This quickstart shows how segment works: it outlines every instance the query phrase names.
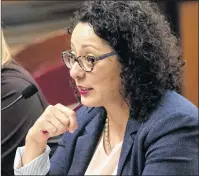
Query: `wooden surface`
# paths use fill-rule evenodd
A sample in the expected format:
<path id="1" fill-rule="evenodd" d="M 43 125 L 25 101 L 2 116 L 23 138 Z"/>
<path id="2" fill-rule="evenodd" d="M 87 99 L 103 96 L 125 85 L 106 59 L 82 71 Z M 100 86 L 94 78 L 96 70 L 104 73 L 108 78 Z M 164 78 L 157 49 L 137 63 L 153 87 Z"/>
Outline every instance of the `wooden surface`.
<path id="1" fill-rule="evenodd" d="M 182 2 L 180 8 L 180 19 L 181 27 L 180 25 L 181 33 L 182 45 L 184 52 L 184 57 L 187 61 L 187 65 L 185 69 L 184 86 L 184 92 L 183 90 L 185 97 L 186 97 L 197 106 L 198 106 L 198 36 L 198 2 Z"/>
<path id="2" fill-rule="evenodd" d="M 46 36 L 50 37 L 51 33 L 53 36 L 55 32 L 62 30 L 69 26 L 70 26 L 69 21 L 67 20 L 57 20 L 53 21 L 49 21 L 40 23 L 36 23 L 25 25 L 20 25 L 12 27 L 8 27 L 3 30 L 5 38 L 10 48 L 12 54 L 14 55 L 22 49 L 27 46 L 39 41 L 40 40 L 42 40 L 47 37 Z"/>

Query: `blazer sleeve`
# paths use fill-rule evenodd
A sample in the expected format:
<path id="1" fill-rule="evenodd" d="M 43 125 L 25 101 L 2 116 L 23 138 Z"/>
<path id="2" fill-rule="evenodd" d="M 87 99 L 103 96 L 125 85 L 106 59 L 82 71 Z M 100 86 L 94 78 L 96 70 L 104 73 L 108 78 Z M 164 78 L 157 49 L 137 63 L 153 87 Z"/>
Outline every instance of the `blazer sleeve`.
<path id="1" fill-rule="evenodd" d="M 160 120 L 153 126 L 148 134 L 147 139 L 145 144 L 147 149 L 145 157 L 146 159 L 145 166 L 142 175 L 198 175 L 198 126 L 198 117 L 190 115 L 176 114 L 169 118 Z"/>
<path id="2" fill-rule="evenodd" d="M 36 120 L 37 120 L 44 110 L 40 99 L 38 94 L 36 94 L 31 97 L 27 99 L 22 99 L 20 100 L 12 106 L 2 112 L 1 121 L 3 125 L 1 127 L 1 136 L 2 144 L 1 142 L 2 159 L 9 157 L 9 156 L 11 152 L 15 152 L 17 147 L 23 145 L 24 145 L 25 136 Z M 24 89 L 25 88 L 31 84 L 27 81 L 18 77 L 10 77 L 5 79 L 3 79 L 1 85 L 1 100 L 2 108 L 6 106 L 12 102 L 21 95 L 21 93 Z M 14 158 L 10 158 L 13 159 L 14 161 Z"/>
<path id="3" fill-rule="evenodd" d="M 50 160 L 50 170 L 47 175 L 68 175 L 68 171 L 71 165 L 73 158 L 74 151 L 76 144 L 76 139 L 78 136 L 77 130 L 74 134 L 70 134 L 69 132 L 64 133 L 61 140 L 58 144 L 58 145 L 57 149 Z"/>
<path id="4" fill-rule="evenodd" d="M 66 175 L 65 172 L 65 168 L 67 163 L 66 159 L 67 155 L 66 148 L 64 143 L 62 139 L 58 144 L 59 145 L 57 149 L 52 157 L 50 161 L 50 170 L 47 175 L 64 175 L 62 176 Z"/>

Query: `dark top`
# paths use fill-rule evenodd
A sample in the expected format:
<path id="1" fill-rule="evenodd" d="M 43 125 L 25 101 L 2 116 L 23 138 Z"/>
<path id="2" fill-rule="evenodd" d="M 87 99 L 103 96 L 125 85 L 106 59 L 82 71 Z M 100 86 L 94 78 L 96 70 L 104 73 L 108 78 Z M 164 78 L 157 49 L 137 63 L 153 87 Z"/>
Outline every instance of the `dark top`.
<path id="1" fill-rule="evenodd" d="M 16 150 L 18 146 L 23 146 L 25 141 L 25 137 L 27 133 L 30 128 L 42 113 L 47 106 L 48 105 L 44 97 L 38 88 L 38 93 L 27 99 L 22 99 L 12 106 L 5 110 L 1 112 L 1 165 L 1 173 L 3 176 L 14 175 L 13 168 L 14 159 Z M 19 97 L 24 89 L 31 84 L 33 84 L 37 86 L 32 76 L 13 60 L 9 60 L 1 69 L 1 108 L 5 107 Z"/>
<path id="2" fill-rule="evenodd" d="M 158 107 L 150 115 L 149 120 L 139 122 L 130 117 L 127 124 L 118 166 L 117 175 L 145 175 L 149 176 L 156 175 L 187 175 L 198 175 L 198 108 L 177 93 L 168 90 L 163 97 Z M 82 107 L 77 113 L 77 118 L 79 127 L 73 134 L 67 133 L 64 134 L 62 141 L 51 159 L 50 175 L 84 175 L 85 172 L 92 158 L 105 123 L 105 119 L 103 113 L 106 111 L 102 108 L 92 108 Z"/>

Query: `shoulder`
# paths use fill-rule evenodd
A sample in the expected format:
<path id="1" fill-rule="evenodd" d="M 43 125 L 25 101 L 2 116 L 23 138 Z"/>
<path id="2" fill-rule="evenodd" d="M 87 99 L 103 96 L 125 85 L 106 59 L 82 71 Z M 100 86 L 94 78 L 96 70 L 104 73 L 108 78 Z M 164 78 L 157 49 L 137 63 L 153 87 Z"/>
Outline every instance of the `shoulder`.
<path id="1" fill-rule="evenodd" d="M 16 75 L 11 76 L 7 76 L 2 73 L 1 88 L 1 95 L 2 97 L 0 98 L 4 99 L 12 96 L 16 97 L 14 96 L 20 96 L 22 91 L 28 86 L 30 85 L 30 82 L 27 81 L 19 77 L 14 76 Z"/>
<path id="2" fill-rule="evenodd" d="M 21 95 L 22 91 L 28 86 L 33 83 L 27 79 L 29 78 L 24 79 L 24 78 L 26 75 L 21 76 L 21 73 L 18 77 L 19 74 L 13 70 L 12 69 L 12 73 L 8 72 L 10 71 L 3 73 L 5 72 L 2 72 L 1 87 L 1 99 L 3 100 L 7 98 L 12 98 L 10 97 L 16 98 Z"/>
<path id="3" fill-rule="evenodd" d="M 161 102 L 160 103 L 159 107 L 163 110 L 169 114 L 180 113 L 189 114 L 187 115 L 197 116 L 198 112 L 198 108 L 192 103 L 187 99 L 181 95 L 173 91 L 167 91 L 163 97 Z"/>
<path id="4" fill-rule="evenodd" d="M 147 123 L 151 123 L 151 122 L 155 123 L 155 122 L 164 120 L 169 119 L 174 116 L 176 117 L 179 116 L 188 116 L 192 119 L 195 120 L 193 119 L 197 120 L 198 113 L 198 109 L 195 105 L 185 98 L 177 93 L 173 91 L 167 91 L 163 97 L 162 98 L 157 108 L 153 112 L 150 116 L 150 117 Z"/>
<path id="5" fill-rule="evenodd" d="M 11 61 L 6 62 L 1 69 L 1 78 L 4 82 L 10 80 L 8 81 L 12 80 L 12 82 L 16 82 L 17 81 L 13 81 L 16 80 L 22 82 L 28 82 L 33 84 L 37 84 L 36 83 L 34 79 L 28 71 L 27 71 L 20 65 L 15 61 L 13 60 L 9 60 Z"/>
<path id="6" fill-rule="evenodd" d="M 180 175 L 184 174 L 187 175 L 195 175 L 197 172 L 198 150 L 198 108 L 191 103 L 180 95 L 174 92 L 167 92 L 163 98 L 161 102 L 155 111 L 151 115 L 149 120 L 142 122 L 136 136 L 135 145 L 139 151 L 140 157 L 145 157 L 145 167 L 143 173 L 145 175 L 155 175 L 153 174 L 162 175 L 174 175 L 177 173 Z"/>
<path id="7" fill-rule="evenodd" d="M 4 107 L 11 103 L 15 100 L 20 96 L 22 95 L 23 90 L 33 83 L 31 83 L 18 77 L 12 77 L 8 78 L 2 79 L 1 84 L 1 99 L 2 107 Z M 22 99 L 16 103 L 14 107 L 18 107 L 19 108 L 24 107 L 22 108 L 29 107 L 33 108 L 33 106 L 37 107 L 41 107 L 43 110 L 47 105 L 47 103 L 45 99 L 41 93 L 39 92 L 38 92 L 34 94 L 34 95 L 27 99 Z M 12 108 L 13 110 L 13 107 Z"/>
<path id="8" fill-rule="evenodd" d="M 44 97 L 39 88 L 39 87 L 31 75 L 24 69 L 14 61 L 10 61 L 3 66 L 1 70 L 1 100 L 4 102 L 1 104 L 6 104 L 12 102 L 10 101 L 14 100 L 20 96 L 22 91 L 28 86 L 32 84 L 34 84 L 38 89 L 39 90 L 37 94 L 36 92 L 37 98 L 41 103 L 44 108 L 47 106 L 47 102 Z M 33 99 L 27 99 L 26 102 L 31 100 Z"/>
<path id="9" fill-rule="evenodd" d="M 172 138 L 169 139 L 174 140 L 176 140 L 173 138 L 177 137 L 183 133 L 184 133 L 183 130 L 188 132 L 190 130 L 188 129 L 196 130 L 198 127 L 198 108 L 185 98 L 182 96 L 172 91 L 167 91 L 162 100 L 156 110 L 152 113 L 148 121 L 143 122 L 142 126 L 140 129 L 141 133 L 146 135 L 147 138 L 146 138 L 149 143 L 157 139 L 161 138 L 161 136 L 167 135 L 171 135 L 177 132 L 174 136 L 176 137 Z"/>

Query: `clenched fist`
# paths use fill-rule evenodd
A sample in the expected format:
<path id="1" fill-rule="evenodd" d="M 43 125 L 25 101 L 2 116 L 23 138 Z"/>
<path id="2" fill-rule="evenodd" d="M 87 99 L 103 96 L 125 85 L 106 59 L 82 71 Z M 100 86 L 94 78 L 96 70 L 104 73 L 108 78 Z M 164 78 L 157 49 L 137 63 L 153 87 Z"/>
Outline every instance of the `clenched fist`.
<path id="1" fill-rule="evenodd" d="M 52 137 L 57 136 L 67 131 L 67 130 L 71 133 L 73 133 L 78 126 L 76 119 L 76 115 L 75 111 L 60 104 L 55 104 L 57 105 L 49 105 L 44 112 L 35 123 L 29 131 L 26 137 L 26 140 L 30 140 L 35 142 L 38 143 L 43 143 L 47 142 L 48 138 Z"/>

